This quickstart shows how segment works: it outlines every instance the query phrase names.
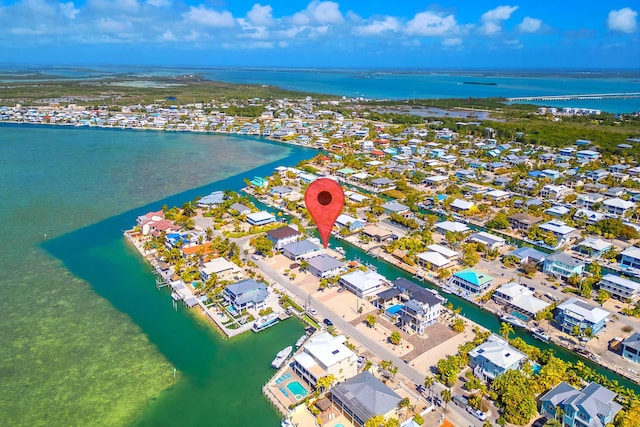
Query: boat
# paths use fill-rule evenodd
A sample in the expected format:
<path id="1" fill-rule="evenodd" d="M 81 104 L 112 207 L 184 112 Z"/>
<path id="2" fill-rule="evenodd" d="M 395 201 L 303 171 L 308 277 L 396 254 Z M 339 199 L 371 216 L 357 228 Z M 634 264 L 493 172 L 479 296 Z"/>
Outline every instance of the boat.
<path id="1" fill-rule="evenodd" d="M 302 346 L 302 345 L 305 341 L 307 338 L 307 334 L 303 334 L 296 342 L 295 345 L 296 349 Z"/>
<path id="2" fill-rule="evenodd" d="M 272 313 L 262 316 L 257 319 L 251 329 L 255 332 L 259 332 L 265 329 L 278 323 L 279 319 L 279 315 L 276 313 Z"/>
<path id="3" fill-rule="evenodd" d="M 347 255 L 346 254 L 346 252 L 344 248 L 342 247 L 336 247 L 334 250 L 338 253 L 342 255 L 343 256 Z"/>
<path id="4" fill-rule="evenodd" d="M 526 328 L 526 323 L 517 317 L 513 315 L 509 314 L 505 314 L 500 317 L 500 320 L 510 324 L 514 326 L 522 328 Z"/>
<path id="5" fill-rule="evenodd" d="M 292 346 L 289 346 L 278 352 L 276 356 L 273 360 L 271 364 L 272 368 L 277 369 L 281 368 L 292 352 L 293 348 Z"/>
<path id="6" fill-rule="evenodd" d="M 290 419 L 286 418 L 283 418 L 281 422 L 281 427 L 294 427 L 294 425 Z"/>
<path id="7" fill-rule="evenodd" d="M 531 331 L 533 337 L 544 342 L 549 342 L 550 340 L 550 336 L 541 328 L 533 328 Z"/>

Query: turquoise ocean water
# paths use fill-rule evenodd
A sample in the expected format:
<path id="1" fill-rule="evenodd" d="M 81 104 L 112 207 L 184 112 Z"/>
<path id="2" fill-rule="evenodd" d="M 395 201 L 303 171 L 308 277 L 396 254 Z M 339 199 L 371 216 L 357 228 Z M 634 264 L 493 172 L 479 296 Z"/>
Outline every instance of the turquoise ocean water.
<path id="1" fill-rule="evenodd" d="M 224 342 L 210 326 L 181 307 L 175 312 L 167 292 L 156 291 L 151 269 L 123 239 L 122 230 L 131 226 L 136 216 L 165 204 L 175 205 L 218 189 L 240 188 L 244 177 L 270 173 L 277 164 L 294 164 L 314 153 L 299 149 L 243 138 L 194 134 L 7 125 L 0 126 L 0 226 L 2 241 L 0 257 L 0 426 L 112 425 L 195 425 L 212 418 L 217 420 L 216 425 L 277 425 L 277 416 L 260 394 L 260 387 L 270 375 L 269 363 L 276 351 L 296 340 L 303 327 L 291 319 L 261 334 Z"/>
<path id="2" fill-rule="evenodd" d="M 640 72 L 615 73 L 611 72 L 582 72 L 563 70 L 554 70 L 530 72 L 503 70 L 485 71 L 379 70 L 236 68 L 170 67 L 146 67 L 118 66 L 82 68 L 57 67 L 53 68 L 9 66 L 0 66 L 0 74 L 7 74 L 0 81 L 10 81 L 13 77 L 29 72 L 40 72 L 68 79 L 90 79 L 133 73 L 141 77 L 167 76 L 191 74 L 198 74 L 208 79 L 243 84 L 266 84 L 292 90 L 351 97 L 361 97 L 377 99 L 408 99 L 510 97 L 615 93 L 640 93 Z M 614 113 L 640 112 L 640 99 L 620 100 L 542 101 L 534 104 L 547 106 L 592 108 Z M 470 85 L 463 82 L 485 83 Z"/>

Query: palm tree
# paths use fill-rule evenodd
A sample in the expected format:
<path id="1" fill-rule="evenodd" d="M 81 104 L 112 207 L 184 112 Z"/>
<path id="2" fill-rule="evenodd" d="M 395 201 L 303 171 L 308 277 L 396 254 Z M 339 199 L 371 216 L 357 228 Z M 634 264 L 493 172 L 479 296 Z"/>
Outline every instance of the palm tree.
<path id="1" fill-rule="evenodd" d="M 409 407 L 411 404 L 410 399 L 406 397 L 402 399 L 401 399 L 397 405 L 398 414 L 400 414 L 403 409 L 409 408 Z"/>
<path id="2" fill-rule="evenodd" d="M 502 322 L 499 331 L 500 335 L 507 339 L 508 339 L 510 334 L 514 332 L 512 325 L 506 322 Z"/>
<path id="3" fill-rule="evenodd" d="M 549 419 L 544 425 L 544 427 L 562 427 L 562 423 L 559 420 L 555 419 Z"/>
<path id="4" fill-rule="evenodd" d="M 429 391 L 429 397 L 433 396 L 432 395 L 433 387 L 435 383 L 435 378 L 429 375 L 425 377 L 424 385 Z"/>
<path id="5" fill-rule="evenodd" d="M 557 406 L 555 410 L 555 419 L 558 420 L 562 420 L 564 413 L 564 411 L 562 407 L 561 406 Z"/>
<path id="6" fill-rule="evenodd" d="M 445 402 L 445 414 L 447 411 L 448 403 L 450 402 L 452 398 L 452 394 L 450 389 L 445 389 L 440 392 L 442 400 Z"/>

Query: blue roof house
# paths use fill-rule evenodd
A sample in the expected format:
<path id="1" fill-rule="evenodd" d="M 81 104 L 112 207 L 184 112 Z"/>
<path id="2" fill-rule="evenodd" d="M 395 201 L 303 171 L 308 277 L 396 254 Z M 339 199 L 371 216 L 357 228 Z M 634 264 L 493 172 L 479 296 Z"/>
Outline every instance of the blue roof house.
<path id="1" fill-rule="evenodd" d="M 463 293 L 478 294 L 487 290 L 493 282 L 493 277 L 490 276 L 472 269 L 464 269 L 453 274 L 449 280 L 448 285 L 454 288 L 459 288 Z"/>
<path id="2" fill-rule="evenodd" d="M 262 282 L 258 282 L 253 279 L 247 279 L 242 281 L 229 285 L 224 289 L 223 296 L 224 300 L 234 307 L 238 311 L 250 308 L 254 308 L 257 310 L 263 309 L 266 305 L 269 295 L 266 284 Z"/>
<path id="3" fill-rule="evenodd" d="M 577 390 L 566 382 L 562 382 L 540 398 L 541 409 L 540 414 L 548 419 L 556 418 L 556 408 L 562 408 L 562 425 L 573 427 L 603 427 L 614 422 L 615 415 L 622 409 L 621 405 L 614 401 L 616 393 L 594 382 L 591 383 L 581 390 Z"/>

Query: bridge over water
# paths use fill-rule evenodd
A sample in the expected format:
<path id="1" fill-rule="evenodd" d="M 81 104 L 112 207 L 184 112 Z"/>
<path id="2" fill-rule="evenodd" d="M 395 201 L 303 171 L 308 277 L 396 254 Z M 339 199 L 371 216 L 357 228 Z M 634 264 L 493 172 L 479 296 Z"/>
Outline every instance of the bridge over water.
<path id="1" fill-rule="evenodd" d="M 620 99 L 640 99 L 640 92 L 633 92 L 629 93 L 615 93 L 593 94 L 562 95 L 539 96 L 519 97 L 506 98 L 510 102 L 533 101 L 547 101 L 570 100 L 597 100 Z"/>

